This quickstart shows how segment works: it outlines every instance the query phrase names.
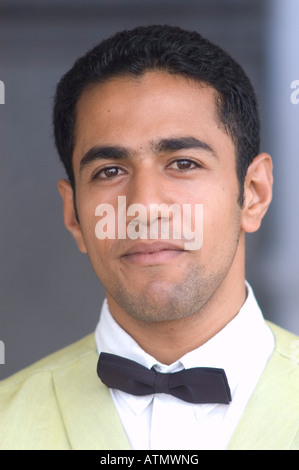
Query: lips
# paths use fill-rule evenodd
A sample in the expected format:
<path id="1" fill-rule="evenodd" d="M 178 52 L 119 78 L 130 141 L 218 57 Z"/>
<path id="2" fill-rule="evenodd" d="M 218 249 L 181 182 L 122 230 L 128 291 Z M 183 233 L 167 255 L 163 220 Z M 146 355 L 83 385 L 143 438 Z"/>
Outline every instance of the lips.
<path id="1" fill-rule="evenodd" d="M 180 246 L 172 243 L 157 241 L 159 242 L 145 243 L 139 242 L 125 252 L 122 256 L 123 259 L 131 264 L 140 265 L 154 265 L 163 264 L 168 262 L 176 258 L 186 251 Z"/>
<path id="2" fill-rule="evenodd" d="M 127 251 L 126 251 L 125 255 L 129 255 L 139 253 L 137 254 L 146 253 L 155 253 L 166 250 L 179 251 L 184 251 L 183 248 L 177 245 L 169 243 L 163 242 L 141 243 L 139 242 Z"/>

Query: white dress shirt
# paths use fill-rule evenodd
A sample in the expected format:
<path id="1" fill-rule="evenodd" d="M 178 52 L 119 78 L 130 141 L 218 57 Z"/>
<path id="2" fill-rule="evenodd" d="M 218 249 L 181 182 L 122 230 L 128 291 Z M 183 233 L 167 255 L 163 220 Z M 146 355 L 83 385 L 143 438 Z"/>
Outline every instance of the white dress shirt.
<path id="1" fill-rule="evenodd" d="M 206 343 L 185 355 L 181 359 L 170 365 L 164 365 L 148 354 L 117 324 L 110 313 L 106 299 L 103 304 L 99 322 L 96 328 L 95 335 L 98 352 L 106 352 L 116 354 L 135 361 L 149 368 L 153 366 L 160 372 L 175 372 L 184 368 L 201 367 L 210 367 L 223 368 L 226 373 L 232 396 L 230 405 L 216 404 L 191 404 L 166 394 L 157 394 L 140 397 L 110 388 L 113 399 L 132 449 L 165 450 L 221 450 L 226 448 L 271 354 L 275 346 L 273 334 L 265 322 L 250 285 L 246 283 L 248 295 L 246 300 L 236 317 L 217 334 Z"/>

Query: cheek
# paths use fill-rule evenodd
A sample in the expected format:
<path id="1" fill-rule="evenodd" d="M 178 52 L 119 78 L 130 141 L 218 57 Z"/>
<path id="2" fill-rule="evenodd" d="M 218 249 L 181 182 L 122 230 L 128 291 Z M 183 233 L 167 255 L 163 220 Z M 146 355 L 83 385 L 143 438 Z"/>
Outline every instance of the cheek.
<path id="1" fill-rule="evenodd" d="M 113 205 L 107 203 L 107 207 L 103 204 L 92 202 L 81 206 L 82 219 L 80 216 L 80 224 L 88 255 L 95 271 L 102 270 L 104 266 L 112 265 L 115 260 L 120 249 L 119 242 L 117 238 L 117 211 L 113 210 Z"/>
<path id="2" fill-rule="evenodd" d="M 101 254 L 105 252 L 105 244 L 106 240 L 99 240 L 96 235 L 96 226 L 99 219 L 96 215 L 96 204 L 86 202 L 88 203 L 77 205 L 78 211 L 81 231 L 87 251 L 92 264 L 94 259 L 104 256 Z"/>
<path id="3" fill-rule="evenodd" d="M 241 225 L 241 210 L 237 203 L 237 197 L 227 197 L 223 191 L 219 196 L 215 196 L 203 204 L 203 229 L 204 245 L 211 247 L 216 246 L 224 246 L 229 244 L 233 239 L 238 238 Z"/>

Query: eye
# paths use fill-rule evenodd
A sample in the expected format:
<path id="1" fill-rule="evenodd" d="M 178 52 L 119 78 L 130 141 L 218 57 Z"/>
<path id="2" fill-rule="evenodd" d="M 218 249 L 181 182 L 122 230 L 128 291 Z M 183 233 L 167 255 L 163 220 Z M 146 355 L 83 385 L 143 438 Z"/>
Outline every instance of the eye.
<path id="1" fill-rule="evenodd" d="M 202 166 L 198 163 L 188 159 L 179 159 L 174 161 L 169 165 L 169 166 L 178 171 L 190 170 L 201 167 Z"/>
<path id="2" fill-rule="evenodd" d="M 122 174 L 122 169 L 116 166 L 112 166 L 110 167 L 106 167 L 97 172 L 92 176 L 92 180 L 97 179 L 111 179 L 118 176 Z"/>

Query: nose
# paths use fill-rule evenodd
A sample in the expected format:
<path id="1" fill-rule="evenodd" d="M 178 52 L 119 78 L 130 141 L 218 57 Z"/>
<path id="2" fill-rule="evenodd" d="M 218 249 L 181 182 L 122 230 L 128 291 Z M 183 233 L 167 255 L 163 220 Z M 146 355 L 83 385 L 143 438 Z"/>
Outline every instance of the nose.
<path id="1" fill-rule="evenodd" d="M 135 171 L 135 174 L 130 185 L 129 189 L 127 193 L 127 201 L 129 205 L 136 204 L 141 204 L 147 208 L 149 208 L 150 204 L 164 202 L 166 197 L 165 192 L 165 184 L 163 184 L 163 178 L 158 170 L 147 165 Z"/>
<path id="2" fill-rule="evenodd" d="M 154 205 L 168 204 L 167 189 L 167 182 L 159 170 L 152 165 L 144 165 L 137 169 L 136 170 L 127 193 L 127 208 L 128 222 L 134 218 L 136 218 L 136 212 L 138 212 L 138 221 L 147 226 L 154 222 L 152 209 Z M 154 219 L 161 219 L 161 213 L 157 212 L 154 217 Z"/>

